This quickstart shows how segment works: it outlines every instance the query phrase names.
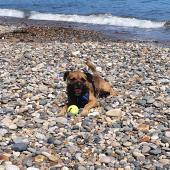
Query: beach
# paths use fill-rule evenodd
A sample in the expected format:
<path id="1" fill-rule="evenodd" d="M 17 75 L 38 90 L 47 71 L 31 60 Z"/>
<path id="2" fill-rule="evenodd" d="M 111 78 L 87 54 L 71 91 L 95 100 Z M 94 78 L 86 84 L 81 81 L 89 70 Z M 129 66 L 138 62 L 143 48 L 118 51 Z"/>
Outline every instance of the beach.
<path id="1" fill-rule="evenodd" d="M 66 170 L 70 169 L 85 170 L 138 170 L 147 169 L 151 170 L 160 169 L 168 170 L 170 166 L 170 58 L 170 49 L 168 45 L 163 45 L 156 42 L 128 41 L 114 40 L 99 32 L 74 28 L 70 26 L 63 27 L 63 25 L 55 26 L 30 25 L 2 24 L 0 26 L 0 169 L 15 170 L 53 170 L 57 169 Z M 67 98 L 66 93 L 66 83 L 63 79 L 64 72 L 68 70 L 85 68 L 84 59 L 90 58 L 103 78 L 109 81 L 113 88 L 119 92 L 119 96 L 99 99 L 100 106 L 91 110 L 89 116 L 85 117 L 75 117 L 59 116 L 59 112 L 62 108 Z"/>

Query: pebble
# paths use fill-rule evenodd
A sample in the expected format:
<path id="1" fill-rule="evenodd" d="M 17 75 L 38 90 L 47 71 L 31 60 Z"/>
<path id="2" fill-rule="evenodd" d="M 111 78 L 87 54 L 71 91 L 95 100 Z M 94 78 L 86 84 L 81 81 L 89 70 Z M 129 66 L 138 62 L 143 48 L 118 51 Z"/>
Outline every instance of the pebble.
<path id="1" fill-rule="evenodd" d="M 150 154 L 157 155 L 161 153 L 161 149 L 157 149 L 159 148 L 152 150 L 150 150 Z"/>
<path id="2" fill-rule="evenodd" d="M 19 152 L 26 151 L 28 146 L 26 143 L 16 143 L 12 145 L 12 150 L 17 151 L 15 152 Z"/>
<path id="3" fill-rule="evenodd" d="M 140 161 L 144 162 L 145 160 L 145 156 L 141 153 L 137 151 L 135 151 L 132 153 L 135 158 L 139 161 Z"/>
<path id="4" fill-rule="evenodd" d="M 147 153 L 152 149 L 148 146 L 143 146 L 141 151 L 143 152 L 141 153 Z"/>
<path id="5" fill-rule="evenodd" d="M 14 165 L 6 165 L 5 168 L 5 170 L 20 170 L 20 168 L 18 166 Z"/>
<path id="6" fill-rule="evenodd" d="M 41 170 L 38 168 L 32 167 L 28 167 L 27 170 Z"/>
<path id="7" fill-rule="evenodd" d="M 166 137 L 170 138 L 170 130 L 168 131 L 166 131 L 165 134 Z"/>
<path id="8" fill-rule="evenodd" d="M 124 141 L 123 146 L 130 147 L 132 144 L 132 142 L 127 142 L 129 141 L 125 142 Z"/>
<path id="9" fill-rule="evenodd" d="M 110 157 L 105 155 L 106 154 L 100 154 L 99 157 L 99 161 L 102 163 L 110 163 L 111 162 L 111 158 Z"/>
<path id="10" fill-rule="evenodd" d="M 55 120 L 57 124 L 63 124 L 63 125 L 67 124 L 67 119 L 63 117 L 57 117 Z"/>
<path id="11" fill-rule="evenodd" d="M 106 114 L 107 116 L 116 118 L 120 118 L 122 116 L 122 112 L 121 109 L 113 109 L 106 112 Z"/>

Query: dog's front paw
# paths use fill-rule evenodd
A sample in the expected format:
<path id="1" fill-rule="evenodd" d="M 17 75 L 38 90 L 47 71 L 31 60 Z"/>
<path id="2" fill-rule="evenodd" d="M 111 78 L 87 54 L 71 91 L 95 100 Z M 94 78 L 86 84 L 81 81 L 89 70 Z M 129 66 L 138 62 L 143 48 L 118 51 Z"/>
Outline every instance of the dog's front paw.
<path id="1" fill-rule="evenodd" d="M 115 90 L 111 91 L 111 96 L 118 96 L 119 94 L 119 92 L 117 91 L 113 91 Z"/>
<path id="2" fill-rule="evenodd" d="M 61 109 L 61 111 L 56 115 L 59 116 L 64 116 L 65 115 L 67 111 L 67 107 L 65 105 L 65 107 Z"/>
<path id="3" fill-rule="evenodd" d="M 88 110 L 83 109 L 84 110 L 80 113 L 81 114 L 79 115 L 84 117 L 88 115 Z"/>

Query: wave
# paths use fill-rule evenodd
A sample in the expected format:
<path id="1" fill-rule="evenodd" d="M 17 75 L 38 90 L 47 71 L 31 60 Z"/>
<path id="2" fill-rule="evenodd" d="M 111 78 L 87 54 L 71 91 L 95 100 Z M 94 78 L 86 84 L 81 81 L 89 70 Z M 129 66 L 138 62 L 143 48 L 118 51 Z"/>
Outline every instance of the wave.
<path id="1" fill-rule="evenodd" d="M 112 14 L 108 14 L 90 15 L 86 16 L 80 15 L 75 15 L 55 14 L 47 13 L 33 12 L 29 12 L 29 14 L 24 12 L 23 11 L 8 9 L 0 9 L 0 16 L 6 16 L 13 17 L 22 18 L 26 17 L 27 19 L 36 20 L 41 20 L 60 21 L 68 22 L 85 23 L 90 24 L 109 25 L 123 27 L 129 27 L 148 28 L 160 28 L 165 26 L 166 22 L 158 22 L 147 20 L 142 20 L 134 18 L 126 18 L 115 16 L 110 15 Z"/>
<path id="2" fill-rule="evenodd" d="M 0 9 L 0 16 L 3 17 L 11 17 L 20 18 L 24 18 L 25 15 L 23 11 L 12 9 Z"/>

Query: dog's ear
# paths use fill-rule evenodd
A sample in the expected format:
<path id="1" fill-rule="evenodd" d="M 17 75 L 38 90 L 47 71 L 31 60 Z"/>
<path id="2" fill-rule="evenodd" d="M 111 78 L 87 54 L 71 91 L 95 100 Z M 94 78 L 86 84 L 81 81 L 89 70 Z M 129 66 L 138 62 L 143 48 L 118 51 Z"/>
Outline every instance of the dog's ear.
<path id="1" fill-rule="evenodd" d="M 88 81 L 91 82 L 93 81 L 93 75 L 87 72 L 84 72 L 86 76 Z"/>
<path id="2" fill-rule="evenodd" d="M 65 82 L 67 78 L 68 78 L 69 72 L 70 71 L 66 71 L 64 74 L 64 78 L 63 76 L 64 80 Z"/>

